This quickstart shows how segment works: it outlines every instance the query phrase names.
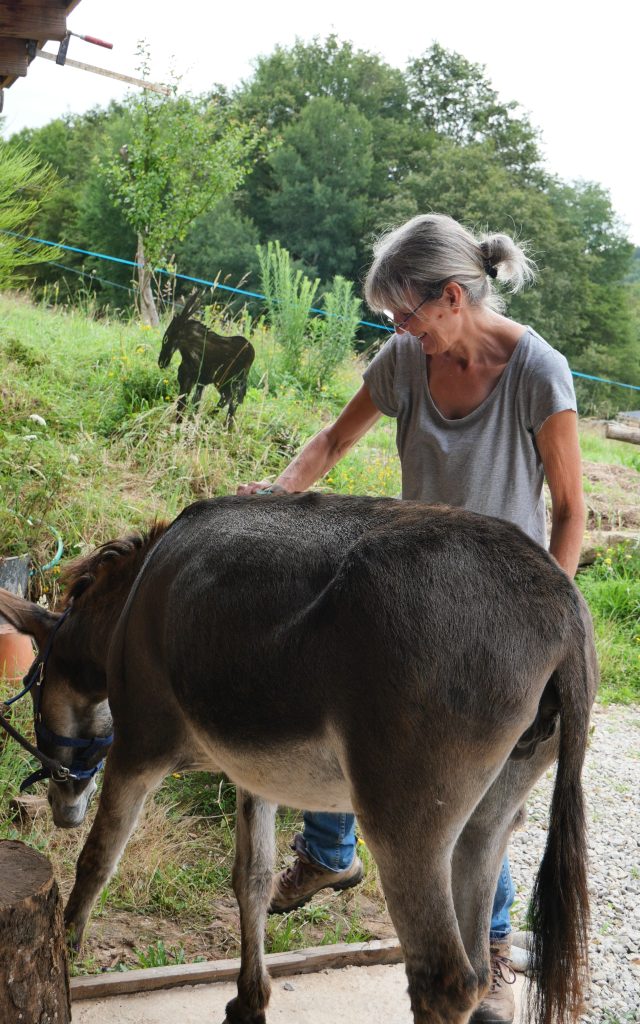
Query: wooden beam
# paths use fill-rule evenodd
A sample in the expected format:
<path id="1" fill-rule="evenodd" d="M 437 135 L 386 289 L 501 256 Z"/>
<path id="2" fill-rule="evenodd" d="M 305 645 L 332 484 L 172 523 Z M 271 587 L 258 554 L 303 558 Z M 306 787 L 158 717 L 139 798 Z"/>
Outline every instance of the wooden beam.
<path id="1" fill-rule="evenodd" d="M 0 39 L 0 76 L 26 76 L 29 62 L 26 46 L 26 40 L 22 39 Z"/>
<path id="2" fill-rule="evenodd" d="M 628 442 L 636 444 L 640 444 L 640 428 L 625 425 L 621 423 L 617 423 L 607 422 L 606 433 L 607 438 Z"/>
<path id="3" fill-rule="evenodd" d="M 219 961 L 136 970 L 119 973 L 71 978 L 71 1001 L 161 989 L 185 985 L 233 981 L 237 979 L 240 967 L 240 958 Z M 268 972 L 273 977 L 315 972 L 352 966 L 364 966 L 401 963 L 403 956 L 398 940 L 394 939 L 376 940 L 367 943 L 337 944 L 309 948 L 289 953 L 268 954 L 265 959 Z"/>
<path id="4" fill-rule="evenodd" d="M 97 74 L 143 88 L 164 95 L 170 95 L 170 88 L 166 86 L 125 75 L 117 72 L 80 62 L 67 58 L 63 67 L 71 67 Z M 49 61 L 56 62 L 56 56 L 44 50 L 36 49 L 36 55 Z"/>
<path id="5" fill-rule="evenodd" d="M 6 38 L 29 39 L 44 41 L 48 39 L 57 40 L 63 39 L 66 33 L 66 9 L 62 4 L 58 5 L 43 2 L 43 0 L 0 0 L 0 37 Z"/>

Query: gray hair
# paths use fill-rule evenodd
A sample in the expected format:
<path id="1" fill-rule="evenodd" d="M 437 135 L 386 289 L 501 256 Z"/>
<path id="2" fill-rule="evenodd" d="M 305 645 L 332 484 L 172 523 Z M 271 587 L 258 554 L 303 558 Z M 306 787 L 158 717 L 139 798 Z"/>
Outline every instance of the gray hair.
<path id="1" fill-rule="evenodd" d="M 365 281 L 365 297 L 371 309 L 379 311 L 389 306 L 402 309 L 421 298 L 439 297 L 446 282 L 455 281 L 465 289 L 471 304 L 484 304 L 497 311 L 504 309 L 505 303 L 491 283 L 494 276 L 513 293 L 535 278 L 535 264 L 527 255 L 524 247 L 505 234 L 485 234 L 477 236 L 450 217 L 442 214 L 426 214 L 416 216 L 401 226 L 380 237 L 374 245 L 374 258 Z"/>

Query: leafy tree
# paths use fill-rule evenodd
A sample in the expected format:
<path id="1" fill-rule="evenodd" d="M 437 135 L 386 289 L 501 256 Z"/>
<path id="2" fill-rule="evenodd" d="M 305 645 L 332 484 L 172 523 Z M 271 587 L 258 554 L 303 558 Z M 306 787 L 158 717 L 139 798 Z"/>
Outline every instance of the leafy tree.
<path id="1" fill-rule="evenodd" d="M 158 318 L 151 287 L 152 270 L 159 263 L 167 264 L 174 246 L 185 238 L 188 228 L 196 218 L 237 187 L 245 174 L 255 139 L 252 128 L 232 121 L 227 107 L 211 97 L 178 96 L 175 85 L 169 98 L 145 91 L 128 99 L 126 106 L 131 120 L 131 137 L 105 171 L 110 192 L 136 235 L 140 309 L 145 322 L 156 325 Z M 147 75 L 147 57 L 143 53 L 142 74 Z"/>
<path id="2" fill-rule="evenodd" d="M 525 116 L 517 114 L 519 104 L 514 101 L 503 103 L 487 78 L 485 66 L 471 62 L 461 55 L 434 43 L 423 56 L 410 62 L 407 69 L 410 108 L 426 129 L 463 145 L 492 140 L 497 157 L 506 168 L 517 172 L 528 180 L 536 177 L 540 170 L 541 156 L 538 144 L 538 133 Z"/>
<path id="3" fill-rule="evenodd" d="M 380 118 L 390 121 L 402 119 L 407 110 L 407 86 L 401 71 L 391 67 L 374 54 L 355 49 L 349 41 L 341 42 L 335 34 L 331 34 L 323 41 L 316 37 L 310 44 L 299 40 L 290 48 L 279 46 L 268 56 L 258 58 L 253 76 L 240 87 L 235 97 L 239 109 L 257 123 L 278 133 L 296 119 L 307 103 L 319 98 L 330 98 L 346 106 L 355 106 L 369 121 Z"/>
<path id="4" fill-rule="evenodd" d="M 572 186 L 547 176 L 544 188 L 531 186 L 503 165 L 497 155 L 493 140 L 463 145 L 441 138 L 406 176 L 392 199 L 381 207 L 381 227 L 399 223 L 420 212 L 445 212 L 475 231 L 505 232 L 526 243 L 540 270 L 536 287 L 507 298 L 510 316 L 534 326 L 569 357 L 575 369 L 612 373 L 618 357 L 633 341 L 628 303 L 621 293 L 622 279 L 628 268 L 632 250 L 621 233 L 606 192 L 592 183 Z"/>
<path id="5" fill-rule="evenodd" d="M 277 234 L 292 251 L 299 251 L 298 235 L 290 237 L 279 209 L 277 216 L 273 209 L 281 204 L 278 198 L 284 168 L 274 154 L 280 144 L 298 146 L 287 133 L 302 117 L 307 108 L 320 100 L 334 102 L 333 111 L 347 110 L 349 121 L 357 112 L 369 125 L 371 165 L 354 201 L 365 208 L 366 216 L 361 221 L 361 236 L 354 244 L 356 253 L 337 269 L 346 276 L 358 274 L 367 256 L 376 202 L 388 195 L 409 165 L 408 157 L 415 143 L 414 128 L 420 128 L 409 112 L 407 86 L 401 71 L 388 65 L 376 55 L 357 49 L 349 42 L 342 42 L 333 34 L 322 41 L 316 38 L 310 43 L 296 42 L 291 48 L 277 47 L 270 55 L 257 59 L 254 75 L 237 90 L 234 99 L 241 116 L 251 117 L 267 131 L 273 150 L 256 163 L 241 192 L 240 199 L 244 212 L 250 215 L 265 240 Z M 333 159 L 332 151 L 339 142 L 330 133 L 321 140 L 318 155 L 308 163 L 314 174 L 323 156 Z M 362 141 L 359 134 L 346 141 L 350 150 Z M 290 151 L 282 163 L 292 162 Z M 286 168 L 289 185 L 291 169 Z M 343 141 L 344 133 L 340 131 L 338 140 Z M 307 113 L 309 127 L 313 118 Z"/>
<path id="6" fill-rule="evenodd" d="M 258 229 L 250 218 L 243 215 L 231 196 L 222 200 L 210 211 L 204 214 L 195 221 L 184 242 L 179 245 L 176 251 L 176 262 L 189 275 L 212 281 L 219 275 L 222 281 L 236 286 L 251 279 L 254 291 L 256 282 L 252 280 L 258 274 L 259 264 L 256 248 L 260 240 Z"/>
<path id="7" fill-rule="evenodd" d="M 368 214 L 367 190 L 373 167 L 370 125 L 355 107 L 347 107 L 330 97 L 312 99 L 305 107 L 296 122 L 285 128 L 282 145 L 270 156 L 276 190 L 271 199 L 271 221 L 276 237 L 285 238 L 295 257 L 303 260 L 313 273 L 326 280 L 345 267 L 350 275 L 354 275 L 356 255 Z"/>
<path id="8" fill-rule="evenodd" d="M 40 162 L 33 152 L 0 142 L 0 286 L 9 283 L 18 268 L 57 258 L 56 250 L 39 245 L 19 236 L 29 234 L 38 207 L 55 187 L 55 180 L 51 178 L 51 169 Z"/>

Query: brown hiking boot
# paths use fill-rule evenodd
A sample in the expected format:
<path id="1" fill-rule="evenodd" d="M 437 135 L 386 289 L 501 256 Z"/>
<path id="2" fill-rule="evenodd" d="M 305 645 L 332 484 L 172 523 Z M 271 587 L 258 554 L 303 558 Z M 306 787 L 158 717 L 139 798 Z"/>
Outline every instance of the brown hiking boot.
<path id="1" fill-rule="evenodd" d="M 511 986 L 516 982 L 516 976 L 511 966 L 510 953 L 510 939 L 499 942 L 492 942 L 490 947 L 491 961 L 491 983 L 490 990 L 471 1016 L 469 1024 L 513 1024 L 515 1013 L 515 999 Z"/>
<path id="2" fill-rule="evenodd" d="M 303 835 L 297 832 L 291 844 L 296 857 L 292 865 L 274 876 L 271 902 L 268 909 L 270 914 L 287 912 L 299 908 L 308 902 L 314 894 L 325 888 L 331 888 L 337 891 L 344 890 L 357 885 L 363 877 L 363 865 L 357 854 L 348 868 L 341 871 L 332 871 L 312 861 L 308 853 Z"/>

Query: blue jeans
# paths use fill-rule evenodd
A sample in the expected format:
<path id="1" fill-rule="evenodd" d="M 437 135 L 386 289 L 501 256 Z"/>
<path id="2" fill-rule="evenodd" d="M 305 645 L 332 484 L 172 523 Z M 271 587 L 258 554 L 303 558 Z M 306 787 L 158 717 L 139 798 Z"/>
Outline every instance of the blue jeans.
<path id="1" fill-rule="evenodd" d="M 355 815 L 346 813 L 304 812 L 304 837 L 308 851 L 313 861 L 332 871 L 342 871 L 349 867 L 354 857 L 356 844 L 355 829 Z M 490 929 L 490 939 L 494 941 L 504 939 L 511 933 L 510 910 L 514 900 L 515 892 L 510 871 L 508 856 L 505 855 L 500 874 L 493 905 Z"/>

